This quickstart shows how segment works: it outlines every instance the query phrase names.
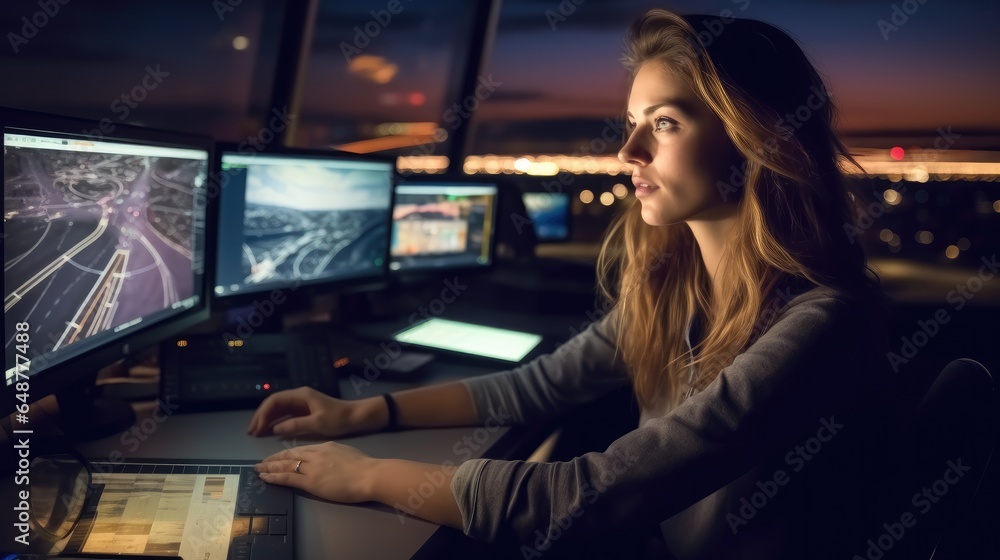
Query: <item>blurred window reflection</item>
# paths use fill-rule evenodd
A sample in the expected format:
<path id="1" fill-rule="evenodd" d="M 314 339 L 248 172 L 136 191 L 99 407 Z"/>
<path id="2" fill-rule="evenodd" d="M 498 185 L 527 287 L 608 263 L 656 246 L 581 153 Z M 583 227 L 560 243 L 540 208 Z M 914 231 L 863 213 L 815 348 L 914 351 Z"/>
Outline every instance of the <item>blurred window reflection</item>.
<path id="1" fill-rule="evenodd" d="M 103 121 L 105 135 L 121 122 L 200 133 L 234 141 L 252 127 L 247 115 L 263 110 L 271 91 L 281 10 L 265 0 L 245 0 L 223 10 L 204 0 L 177 0 L 169 2 L 125 2 L 106 0 L 86 0 L 58 5 L 60 10 L 51 16 L 41 11 L 37 1 L 0 2 L 0 21 L 5 22 L 4 29 L 25 39 L 0 50 L 0 67 L 3 71 L 0 105 Z"/>
<path id="2" fill-rule="evenodd" d="M 444 155 L 447 150 L 447 131 L 452 120 L 462 116 L 453 107 L 470 42 L 474 3 L 460 0 L 414 3 L 402 0 L 370 0 L 351 2 L 325 0 L 320 3 L 301 95 L 300 115 L 293 144 L 315 148 L 338 147 L 358 152 L 379 151 L 404 155 Z"/>

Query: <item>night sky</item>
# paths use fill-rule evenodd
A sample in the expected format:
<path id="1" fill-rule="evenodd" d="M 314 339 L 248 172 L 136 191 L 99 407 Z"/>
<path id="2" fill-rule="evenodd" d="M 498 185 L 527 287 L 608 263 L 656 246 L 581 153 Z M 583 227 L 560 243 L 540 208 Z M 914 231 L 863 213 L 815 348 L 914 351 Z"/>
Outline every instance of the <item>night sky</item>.
<path id="1" fill-rule="evenodd" d="M 501 25 L 509 31 L 498 38 L 492 68 L 498 79 L 504 79 L 508 95 L 531 96 L 539 101 L 532 108 L 537 116 L 607 114 L 620 110 L 626 82 L 619 61 L 622 39 L 631 20 L 649 7 L 669 7 L 679 11 L 718 14 L 727 8 L 737 15 L 769 22 L 787 31 L 796 38 L 830 84 L 845 115 L 844 129 L 855 131 L 932 129 L 944 125 L 992 130 L 1000 130 L 1000 36 L 996 32 L 996 22 L 1000 20 L 1000 2 L 974 1 L 947 2 L 928 0 L 896 31 L 890 31 L 886 41 L 876 22 L 881 18 L 891 23 L 892 3 L 873 1 L 718 0 L 705 2 L 584 2 L 553 31 L 539 10 L 556 2 L 504 2 L 508 9 Z"/>
<path id="2" fill-rule="evenodd" d="M 553 0 L 505 0 L 497 36 L 486 73 L 501 84 L 474 114 L 479 133 L 474 145 L 478 151 L 524 150 L 569 151 L 568 138 L 593 136 L 604 118 L 621 114 L 627 80 L 619 62 L 624 32 L 631 21 L 651 6 L 718 15 L 725 8 L 740 16 L 764 20 L 791 32 L 826 77 L 842 112 L 841 130 L 848 134 L 932 134 L 937 127 L 987 135 L 1000 147 L 1000 35 L 994 30 L 1000 18 L 1000 2 L 931 0 L 900 2 L 862 1 L 726 0 L 665 2 L 586 0 L 553 26 L 546 12 L 559 13 L 560 2 Z M 252 107 L 262 107 L 270 91 L 280 17 L 263 11 L 270 2 L 247 0 L 219 15 L 208 0 L 145 1 L 73 0 L 14 53 L 10 33 L 21 33 L 22 19 L 40 10 L 36 1 L 7 0 L 0 5 L 0 28 L 7 38 L 0 47 L 0 105 L 95 118 L 122 118 L 110 105 L 141 82 L 150 65 L 171 73 L 123 121 L 203 132 L 232 140 L 256 124 L 245 116 Z M 386 121 L 442 121 L 455 75 L 465 56 L 470 12 L 467 1 L 427 2 L 402 0 L 403 9 L 360 51 L 397 67 L 391 82 L 380 84 L 349 71 L 342 50 L 372 18 L 369 10 L 384 10 L 388 1 L 349 2 L 322 2 L 303 94 L 302 133 L 308 143 L 331 144 L 371 137 L 374 124 Z M 893 5 L 915 10 L 886 40 L 877 20 L 892 21 Z M 248 37 L 248 49 L 234 50 L 233 37 Z"/>

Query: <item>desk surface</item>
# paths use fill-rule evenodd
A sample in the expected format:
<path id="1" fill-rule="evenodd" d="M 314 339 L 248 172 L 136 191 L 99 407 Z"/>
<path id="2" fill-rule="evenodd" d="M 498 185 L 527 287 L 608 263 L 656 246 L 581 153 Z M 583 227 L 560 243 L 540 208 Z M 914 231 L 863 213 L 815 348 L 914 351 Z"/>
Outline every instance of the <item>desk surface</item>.
<path id="1" fill-rule="evenodd" d="M 178 413 L 165 406 L 146 403 L 138 406 L 137 423 L 128 431 L 81 445 L 78 450 L 91 459 L 118 461 L 130 458 L 156 458 L 257 460 L 288 447 L 317 442 L 313 440 L 288 440 L 276 437 L 252 438 L 245 433 L 253 410 L 241 410 L 207 413 Z M 417 554 L 434 556 L 433 550 L 421 550 L 437 531 L 452 532 L 435 524 L 397 513 L 392 507 L 374 503 L 352 505 L 327 502 L 298 491 L 295 502 L 296 530 L 296 557 L 301 558 L 410 558 Z M 402 432 L 373 434 L 337 440 L 375 457 L 400 458 L 438 464 L 458 464 L 471 458 L 486 456 L 507 458 L 526 457 L 545 436 L 550 426 L 485 428 L 473 427 L 411 430 Z M 540 353 L 554 350 L 557 341 L 567 340 L 586 318 L 578 315 L 543 316 L 507 309 L 501 310 L 463 309 L 464 305 L 449 306 L 448 317 L 545 334 Z M 476 363 L 440 356 L 426 368 L 432 373 L 410 381 L 396 381 L 380 377 L 367 384 L 352 384 L 349 379 L 340 379 L 341 392 L 345 399 L 353 400 L 427 384 L 449 381 L 505 369 L 504 365 Z M 398 321 L 367 325 L 367 336 L 379 338 L 411 320 L 404 317 L 402 325 Z M 473 300 L 475 290 L 470 289 L 465 299 Z"/>
<path id="2" fill-rule="evenodd" d="M 137 424 L 129 431 L 82 445 L 79 451 L 93 459 L 145 458 L 256 460 L 291 446 L 316 443 L 316 440 L 288 439 L 275 437 L 255 438 L 245 433 L 253 410 L 242 410 L 207 413 L 174 413 L 165 406 L 150 403 L 139 408 Z M 296 558 L 323 558 L 332 556 L 348 558 L 411 558 L 431 537 L 440 526 L 404 514 L 398 515 L 392 507 L 376 503 L 360 504 L 342 504 L 324 501 L 296 491 Z M 481 456 L 508 434 L 509 428 L 462 427 L 456 428 L 411 430 L 401 432 L 372 434 L 338 440 L 375 457 L 400 458 L 433 463 L 458 465 L 465 460 Z M 424 382 L 439 382 L 488 372 L 496 369 L 477 365 L 470 366 L 442 361 L 435 369 L 435 374 Z M 377 380 L 363 388 L 359 398 L 410 387 L 414 384 Z M 342 394 L 352 399 L 355 392 L 348 380 L 341 379 Z"/>

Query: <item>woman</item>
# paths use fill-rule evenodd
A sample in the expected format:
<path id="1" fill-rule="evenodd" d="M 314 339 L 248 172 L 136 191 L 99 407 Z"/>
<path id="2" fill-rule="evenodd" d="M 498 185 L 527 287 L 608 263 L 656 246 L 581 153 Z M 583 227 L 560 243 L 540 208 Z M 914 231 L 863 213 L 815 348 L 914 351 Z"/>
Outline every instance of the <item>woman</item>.
<path id="1" fill-rule="evenodd" d="M 506 409 L 517 422 L 530 422 L 594 399 L 630 381 L 643 411 L 640 426 L 604 450 L 557 464 L 472 459 L 447 474 L 447 483 L 413 514 L 483 539 L 522 543 L 525 558 L 546 553 L 553 544 L 659 525 L 666 548 L 677 558 L 814 557 L 835 553 L 865 554 L 868 526 L 861 517 L 873 497 L 867 493 L 877 481 L 883 441 L 893 424 L 883 411 L 888 379 L 879 291 L 852 234 L 854 198 L 846 192 L 838 159 L 849 157 L 830 129 L 834 111 L 822 81 L 794 41 L 770 25 L 755 21 L 679 15 L 655 9 L 638 20 L 630 30 L 624 62 L 632 75 L 627 111 L 628 137 L 618 157 L 631 166 L 637 200 L 610 228 L 599 261 L 602 291 L 615 304 L 611 313 L 555 352 L 508 372 L 394 394 L 401 427 L 467 425 L 486 421 L 491 410 Z M 265 459 L 259 467 L 265 481 L 298 487 L 334 501 L 404 503 L 408 490 L 443 472 L 441 466 L 370 458 L 347 446 L 329 443 L 291 449 Z M 382 397 L 346 403 L 299 388 L 267 398 L 248 427 L 251 435 L 317 433 L 328 436 L 381 429 L 388 423 L 389 409 Z"/>

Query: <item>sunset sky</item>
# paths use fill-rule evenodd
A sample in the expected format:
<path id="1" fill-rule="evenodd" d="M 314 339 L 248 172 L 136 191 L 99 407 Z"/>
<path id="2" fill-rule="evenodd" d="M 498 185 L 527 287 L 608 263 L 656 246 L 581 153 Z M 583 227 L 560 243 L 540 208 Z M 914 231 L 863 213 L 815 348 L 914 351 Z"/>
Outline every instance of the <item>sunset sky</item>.
<path id="1" fill-rule="evenodd" d="M 727 9 L 738 16 L 759 19 L 783 28 L 796 38 L 827 79 L 843 111 L 845 129 L 867 131 L 933 129 L 942 125 L 998 131 L 1000 122 L 1000 34 L 996 34 L 996 22 L 1000 20 L 1000 2 L 946 2 L 927 0 L 909 18 L 897 31 L 889 31 L 887 41 L 878 27 L 878 19 L 892 23 L 892 3 L 872 1 L 717 0 L 705 2 L 585 2 L 553 31 L 538 9 L 556 2 L 504 2 L 507 9 L 495 47 L 492 68 L 495 78 L 505 82 L 505 96 L 537 98 L 536 116 L 568 114 L 584 110 L 603 115 L 620 109 L 625 83 L 619 60 L 623 35 L 630 21 L 648 7 L 669 7 L 679 11 L 718 14 Z"/>
<path id="2" fill-rule="evenodd" d="M 627 83 L 618 59 L 627 24 L 650 7 L 716 14 L 729 9 L 734 15 L 763 20 L 791 32 L 827 79 L 843 115 L 841 127 L 846 134 L 931 135 L 940 126 L 981 138 L 1000 149 L 1000 36 L 995 29 L 1000 17 L 1000 2 L 921 0 L 893 2 L 854 0 L 801 1 L 779 0 L 640 1 L 564 0 L 565 21 L 550 16 L 561 9 L 558 0 L 506 0 L 485 74 L 499 84 L 471 115 L 477 129 L 473 151 L 568 151 L 568 139 L 594 136 L 604 118 L 621 114 Z M 0 48 L 0 105 L 95 118 L 120 119 L 111 104 L 139 84 L 150 66 L 160 65 L 169 75 L 123 121 L 198 131 L 233 140 L 254 123 L 246 114 L 267 101 L 272 85 L 279 19 L 265 12 L 265 0 L 245 0 L 231 12 L 217 14 L 209 1 L 192 0 L 129 2 L 108 0 L 78 0 L 68 4 L 15 53 L 9 41 Z M 402 2 L 403 9 L 361 51 L 395 68 L 389 83 L 376 83 L 349 71 L 341 46 L 354 42 L 359 29 L 372 22 L 371 10 L 384 10 L 385 1 L 347 2 L 322 1 L 303 92 L 302 129 L 311 142 L 330 144 L 368 138 L 379 122 L 443 122 L 453 101 L 449 88 L 468 48 L 469 2 Z M 21 33 L 24 18 L 38 11 L 37 1 L 13 0 L 0 5 L 0 30 Z M 877 21 L 900 20 L 903 6 L 914 13 L 885 37 Z M 235 37 L 247 37 L 247 49 L 235 50 Z"/>

